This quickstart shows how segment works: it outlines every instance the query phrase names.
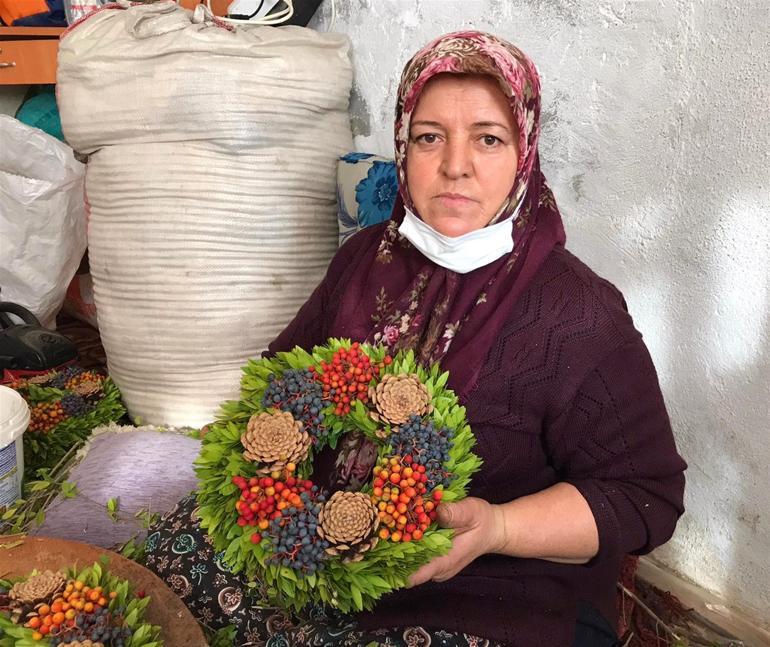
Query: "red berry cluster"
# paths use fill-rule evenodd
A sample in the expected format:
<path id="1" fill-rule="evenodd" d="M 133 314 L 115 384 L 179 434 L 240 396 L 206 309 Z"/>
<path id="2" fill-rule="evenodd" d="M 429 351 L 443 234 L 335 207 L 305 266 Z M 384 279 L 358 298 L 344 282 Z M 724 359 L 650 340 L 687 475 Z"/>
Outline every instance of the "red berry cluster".
<path id="1" fill-rule="evenodd" d="M 274 474 L 267 477 L 253 477 L 233 476 L 232 481 L 241 491 L 240 497 L 235 504 L 235 508 L 238 513 L 237 525 L 249 531 L 254 527 L 263 532 L 268 529 L 270 520 L 281 517 L 282 511 L 289 506 L 299 508 L 305 507 L 301 497 L 302 493 L 311 491 L 313 484 L 310 480 L 298 479 L 290 475 L 294 470 L 294 465 L 290 463 L 284 475 Z M 252 543 L 257 544 L 262 541 L 262 534 L 254 531 L 251 536 Z M 282 475 L 284 480 L 278 480 Z"/>
<path id="2" fill-rule="evenodd" d="M 53 402 L 41 402 L 30 407 L 30 417 L 29 432 L 48 433 L 61 422 L 68 418 L 67 413 L 63 410 L 60 399 Z"/>
<path id="3" fill-rule="evenodd" d="M 428 477 L 424 466 L 414 462 L 412 456 L 382 458 L 374 470 L 372 501 L 377 507 L 380 520 L 384 527 L 379 530 L 380 539 L 405 542 L 421 539 L 425 531 L 436 518 L 436 506 L 443 496 L 443 490 L 434 490 L 432 497 L 426 497 Z"/>
<path id="4" fill-rule="evenodd" d="M 74 376 L 68 380 L 65 385 L 65 389 L 71 390 L 84 382 L 93 382 L 101 386 L 105 377 L 94 371 L 85 371 Z"/>
<path id="5" fill-rule="evenodd" d="M 357 399 L 366 404 L 368 400 L 368 387 L 370 382 L 379 375 L 383 365 L 389 365 L 392 361 L 391 356 L 386 356 L 380 365 L 372 364 L 371 360 L 361 348 L 359 342 L 354 342 L 349 350 L 341 348 L 334 353 L 331 362 L 321 362 L 321 370 L 311 369 L 316 371 L 318 380 L 322 383 L 324 399 L 335 403 L 335 415 L 343 415 L 349 413 L 353 402 Z"/>

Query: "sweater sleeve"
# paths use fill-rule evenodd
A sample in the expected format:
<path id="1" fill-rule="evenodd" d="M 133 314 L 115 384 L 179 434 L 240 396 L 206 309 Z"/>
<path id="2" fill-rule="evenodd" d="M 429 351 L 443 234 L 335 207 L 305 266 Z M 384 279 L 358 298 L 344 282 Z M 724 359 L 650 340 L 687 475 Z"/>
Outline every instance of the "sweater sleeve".
<path id="1" fill-rule="evenodd" d="M 686 464 L 677 451 L 655 369 L 644 342 L 638 337 L 615 350 L 587 375 L 570 404 L 545 430 L 551 458 L 562 480 L 576 486 L 588 503 L 596 521 L 599 537 L 599 551 L 592 561 L 614 558 L 626 553 L 643 554 L 666 542 L 670 538 L 683 511 L 684 475 Z"/>

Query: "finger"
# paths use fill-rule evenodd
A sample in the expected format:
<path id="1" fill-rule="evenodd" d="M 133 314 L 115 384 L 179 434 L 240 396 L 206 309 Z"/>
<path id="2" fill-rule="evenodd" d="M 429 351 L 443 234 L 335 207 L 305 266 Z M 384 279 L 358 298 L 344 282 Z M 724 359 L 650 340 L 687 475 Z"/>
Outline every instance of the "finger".
<path id="1" fill-rule="evenodd" d="M 413 587 L 418 586 L 432 579 L 433 574 L 435 569 L 432 563 L 429 563 L 419 569 L 409 577 L 408 583 L 408 587 Z"/>
<path id="2" fill-rule="evenodd" d="M 436 582 L 444 582 L 454 577 L 461 569 L 455 569 L 450 570 L 438 573 L 431 579 Z"/>
<path id="3" fill-rule="evenodd" d="M 437 509 L 437 521 L 440 526 L 446 528 L 451 528 L 454 515 L 453 505 L 448 503 L 441 503 Z"/>
<path id="4" fill-rule="evenodd" d="M 452 567 L 453 560 L 447 554 L 436 558 L 416 571 L 409 579 L 409 586 L 417 586 L 428 581 L 436 579 L 444 570 Z"/>
<path id="5" fill-rule="evenodd" d="M 431 575 L 431 580 L 437 582 L 443 582 L 452 578 L 468 563 L 464 561 L 460 562 L 448 556 L 442 556 L 430 564 L 435 566 Z"/>
<path id="6" fill-rule="evenodd" d="M 437 521 L 440 526 L 444 528 L 462 528 L 467 526 L 471 526 L 474 520 L 473 510 L 473 506 L 468 504 L 469 502 L 462 501 L 455 503 L 441 503 L 437 508 Z"/>

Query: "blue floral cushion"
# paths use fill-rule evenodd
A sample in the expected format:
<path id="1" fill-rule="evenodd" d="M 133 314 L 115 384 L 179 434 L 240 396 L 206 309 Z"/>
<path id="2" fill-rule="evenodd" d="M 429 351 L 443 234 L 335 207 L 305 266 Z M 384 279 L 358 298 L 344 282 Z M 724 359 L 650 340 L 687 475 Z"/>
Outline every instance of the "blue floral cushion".
<path id="1" fill-rule="evenodd" d="M 337 176 L 337 187 L 339 238 L 340 244 L 358 230 L 381 222 L 389 218 L 398 192 L 395 164 L 393 160 L 371 154 L 352 152 L 339 158 Z"/>

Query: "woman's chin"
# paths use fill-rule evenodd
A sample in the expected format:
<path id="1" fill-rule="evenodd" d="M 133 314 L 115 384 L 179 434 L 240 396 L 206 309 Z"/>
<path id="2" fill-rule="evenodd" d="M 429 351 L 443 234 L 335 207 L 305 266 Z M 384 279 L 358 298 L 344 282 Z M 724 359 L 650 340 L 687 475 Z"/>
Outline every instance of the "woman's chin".
<path id="1" fill-rule="evenodd" d="M 455 216 L 439 216 L 426 221 L 426 223 L 439 233 L 445 236 L 453 238 L 461 236 L 480 228 L 474 221 Z"/>

